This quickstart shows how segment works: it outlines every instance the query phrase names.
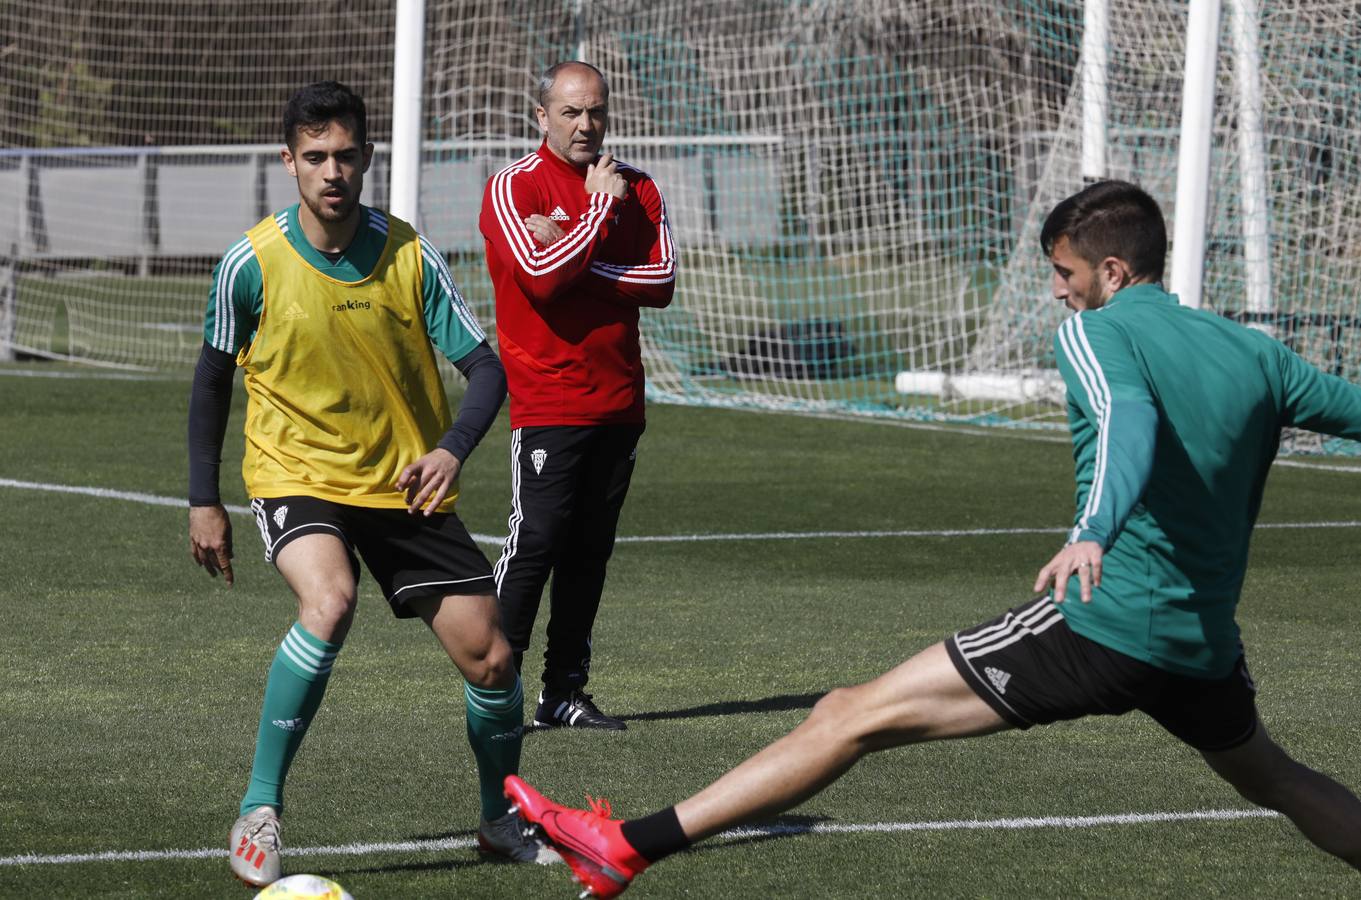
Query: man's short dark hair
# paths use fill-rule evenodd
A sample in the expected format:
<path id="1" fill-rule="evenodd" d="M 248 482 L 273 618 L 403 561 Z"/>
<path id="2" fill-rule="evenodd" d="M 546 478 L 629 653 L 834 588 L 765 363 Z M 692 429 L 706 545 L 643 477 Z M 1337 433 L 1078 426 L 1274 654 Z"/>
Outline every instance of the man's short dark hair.
<path id="1" fill-rule="evenodd" d="M 294 147 L 298 130 L 319 131 L 331 122 L 339 120 L 348 124 L 360 146 L 367 143 L 366 109 L 363 99 L 347 86 L 335 81 L 321 81 L 306 86 L 298 90 L 289 100 L 283 113 L 283 133 L 285 142 L 290 149 Z"/>
<path id="2" fill-rule="evenodd" d="M 537 89 L 537 102 L 540 107 L 547 109 L 547 98 L 559 74 L 566 69 L 573 67 L 582 67 L 594 73 L 598 76 L 603 86 L 604 97 L 608 101 L 609 89 L 608 82 L 603 73 L 596 67 L 584 62 L 573 60 L 568 60 L 556 64 L 545 70 L 538 80 Z"/>
<path id="3" fill-rule="evenodd" d="M 1067 237 L 1071 248 L 1079 257 L 1094 266 L 1105 258 L 1114 257 L 1127 262 L 1134 277 L 1159 282 L 1163 279 L 1167 248 L 1166 226 L 1161 210 L 1151 196 L 1136 185 L 1123 181 L 1109 180 L 1095 183 L 1062 201 L 1051 211 L 1042 228 L 1040 240 L 1044 253 L 1049 257 L 1059 237 Z"/>

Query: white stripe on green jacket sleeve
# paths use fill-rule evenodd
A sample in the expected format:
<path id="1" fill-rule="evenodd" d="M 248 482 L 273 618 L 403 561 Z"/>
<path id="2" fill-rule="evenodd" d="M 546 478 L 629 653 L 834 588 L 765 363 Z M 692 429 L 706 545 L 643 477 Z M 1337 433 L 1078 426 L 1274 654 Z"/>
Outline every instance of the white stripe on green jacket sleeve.
<path id="1" fill-rule="evenodd" d="M 1056 358 L 1067 389 L 1069 417 L 1073 435 L 1079 504 L 1068 542 L 1095 541 L 1107 551 L 1144 492 L 1152 470 L 1159 415 L 1138 362 L 1119 329 L 1103 321 L 1100 310 L 1074 315 L 1062 324 L 1055 339 Z"/>

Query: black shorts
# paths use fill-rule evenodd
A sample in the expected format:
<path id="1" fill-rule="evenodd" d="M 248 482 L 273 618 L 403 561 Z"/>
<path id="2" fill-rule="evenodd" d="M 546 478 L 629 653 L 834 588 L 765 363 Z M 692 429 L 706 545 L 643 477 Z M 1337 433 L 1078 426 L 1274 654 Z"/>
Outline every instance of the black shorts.
<path id="1" fill-rule="evenodd" d="M 297 537 L 316 533 L 335 534 L 345 544 L 356 580 L 359 575 L 358 553 L 399 619 L 418 615 L 407 606 L 411 601 L 432 596 L 495 594 L 495 587 L 488 561 L 456 514 L 411 515 L 404 509 L 378 509 L 345 505 L 306 496 L 280 497 L 250 501 L 264 543 L 266 561 L 274 563 L 280 550 Z"/>
<path id="2" fill-rule="evenodd" d="M 1207 752 L 1225 751 L 1246 742 L 1256 731 L 1255 688 L 1242 655 L 1229 675 L 1220 679 L 1202 679 L 1172 673 L 1118 652 L 1073 632 L 1055 604 L 1046 595 L 1014 609 L 991 621 L 959 632 L 945 642 L 951 660 L 974 691 L 1011 725 L 1021 728 L 1090 715 L 1118 715 L 1137 709 L 1151 716 L 1166 730 L 1195 749 Z"/>

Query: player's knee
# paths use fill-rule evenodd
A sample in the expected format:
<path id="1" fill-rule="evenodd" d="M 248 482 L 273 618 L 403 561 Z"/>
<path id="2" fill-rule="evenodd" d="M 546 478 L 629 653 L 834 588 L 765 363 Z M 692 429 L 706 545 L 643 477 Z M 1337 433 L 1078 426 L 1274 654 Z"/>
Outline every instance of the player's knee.
<path id="1" fill-rule="evenodd" d="M 861 755 L 925 739 L 929 732 L 930 720 L 930 707 L 922 702 L 902 697 L 895 698 L 891 706 L 885 706 L 884 693 L 871 683 L 832 690 L 815 705 L 810 721 L 822 727 L 827 739 L 854 744 Z"/>
<path id="2" fill-rule="evenodd" d="M 852 730 L 850 726 L 855 720 L 861 709 L 862 704 L 858 697 L 857 688 L 835 688 L 817 701 L 809 718 L 810 723 L 823 727 L 832 733 L 841 736 L 848 736 Z"/>
<path id="3" fill-rule="evenodd" d="M 470 649 L 463 661 L 464 676 L 471 683 L 481 688 L 490 689 L 505 689 L 513 685 L 517 672 L 512 651 L 505 640 L 489 641 L 484 645 Z"/>
<path id="4" fill-rule="evenodd" d="M 314 626 L 328 632 L 333 632 L 339 629 L 347 629 L 355 611 L 356 597 L 355 592 L 341 589 L 331 589 L 320 591 L 304 600 L 302 604 L 302 617 L 312 622 Z"/>

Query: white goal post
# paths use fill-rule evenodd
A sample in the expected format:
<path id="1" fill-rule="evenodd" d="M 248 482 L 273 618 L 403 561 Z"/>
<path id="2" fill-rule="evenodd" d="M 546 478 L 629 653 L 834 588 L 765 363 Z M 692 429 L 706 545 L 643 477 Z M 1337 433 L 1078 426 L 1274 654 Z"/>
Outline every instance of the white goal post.
<path id="1" fill-rule="evenodd" d="M 1187 16 L 1181 113 L 1178 141 L 1175 216 L 1173 224 L 1170 288 L 1185 306 L 1201 307 L 1211 187 L 1211 160 L 1215 121 L 1216 74 L 1220 50 L 1221 0 L 1190 0 Z M 1244 276 L 1244 311 L 1252 325 L 1274 333 L 1271 296 L 1267 161 L 1263 130 L 1259 10 L 1256 0 L 1228 0 L 1232 41 L 1230 58 L 1237 115 L 1236 129 Z M 1108 0 L 1086 0 L 1081 69 L 1082 132 L 1081 171 L 1084 184 L 1106 177 L 1109 59 Z M 1063 384 L 1056 372 L 967 372 L 948 375 L 940 372 L 904 371 L 895 378 L 896 389 L 903 394 L 937 394 L 947 398 L 1018 403 L 1063 396 Z"/>

